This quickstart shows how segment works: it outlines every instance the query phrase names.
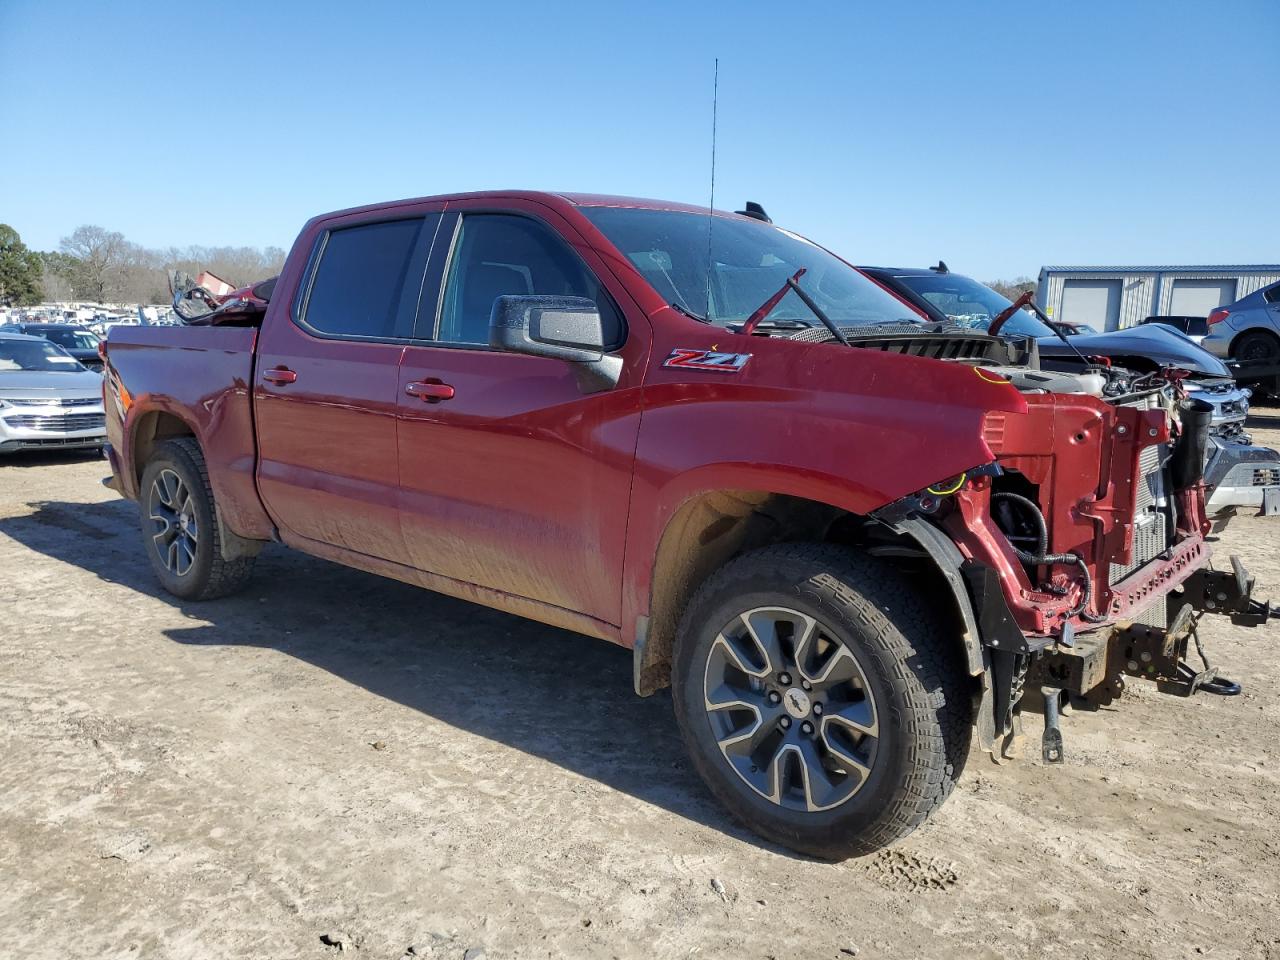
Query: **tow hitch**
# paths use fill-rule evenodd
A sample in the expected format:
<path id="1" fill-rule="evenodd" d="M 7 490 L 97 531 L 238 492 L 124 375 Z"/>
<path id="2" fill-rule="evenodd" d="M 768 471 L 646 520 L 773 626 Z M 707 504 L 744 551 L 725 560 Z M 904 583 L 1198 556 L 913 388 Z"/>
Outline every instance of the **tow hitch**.
<path id="1" fill-rule="evenodd" d="M 1063 691 L 1055 687 L 1043 687 L 1041 692 L 1044 699 L 1044 715 L 1045 727 L 1042 739 L 1042 759 L 1045 764 L 1061 764 L 1065 762 L 1062 733 L 1060 726 L 1060 701 Z"/>

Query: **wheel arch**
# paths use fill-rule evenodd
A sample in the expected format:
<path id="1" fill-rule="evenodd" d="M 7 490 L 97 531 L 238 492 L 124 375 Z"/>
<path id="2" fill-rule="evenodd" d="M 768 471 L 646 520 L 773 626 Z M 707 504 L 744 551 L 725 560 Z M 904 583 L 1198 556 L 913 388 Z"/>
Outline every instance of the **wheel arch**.
<path id="1" fill-rule="evenodd" d="M 185 436 L 190 437 L 199 445 L 200 440 L 193 425 L 174 412 L 160 408 L 153 408 L 133 416 L 129 434 L 129 448 L 128 461 L 135 489 L 140 489 L 142 474 L 157 445 L 163 441 Z"/>
<path id="2" fill-rule="evenodd" d="M 1266 326 L 1260 324 L 1256 324 L 1236 332 L 1231 341 L 1228 348 L 1228 355 L 1237 360 L 1236 353 L 1241 341 L 1250 336 L 1260 336 L 1271 339 L 1280 353 L 1280 334 Z"/>
<path id="3" fill-rule="evenodd" d="M 154 408 L 135 415 L 129 433 L 129 449 L 127 461 L 139 502 L 147 495 L 142 488 L 142 474 L 159 444 L 169 440 L 188 439 L 196 446 L 202 458 L 206 458 L 205 475 L 214 495 L 215 502 L 214 519 L 218 529 L 218 542 L 222 559 L 229 562 L 258 555 L 265 542 L 260 538 L 243 536 L 229 523 L 222 506 L 215 478 L 208 471 L 207 456 L 204 445 L 195 427 L 180 415 L 162 408 Z"/>
<path id="4" fill-rule="evenodd" d="M 694 592 L 716 570 L 735 557 L 756 548 L 784 542 L 829 542 L 909 566 L 927 591 L 941 590 L 953 599 L 949 609 L 969 674 L 983 674 L 984 664 L 973 604 L 958 568 L 965 558 L 947 536 L 921 519 L 890 527 L 842 505 L 779 491 L 753 489 L 711 489 L 688 496 L 670 516 L 658 538 L 649 583 L 647 613 L 637 618 L 632 677 L 637 695 L 647 696 L 669 685 L 677 624 Z"/>

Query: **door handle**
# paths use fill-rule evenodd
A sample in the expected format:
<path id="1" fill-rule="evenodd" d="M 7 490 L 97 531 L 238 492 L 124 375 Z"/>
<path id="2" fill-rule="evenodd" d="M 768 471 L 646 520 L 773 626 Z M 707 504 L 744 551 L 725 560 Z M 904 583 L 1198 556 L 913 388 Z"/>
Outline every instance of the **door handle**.
<path id="1" fill-rule="evenodd" d="M 285 367 L 281 366 L 265 370 L 262 374 L 262 379 L 271 383 L 281 385 L 292 383 L 297 380 L 297 373 Z"/>
<path id="2" fill-rule="evenodd" d="M 430 403 L 437 403 L 444 400 L 452 399 L 455 395 L 454 387 L 435 378 L 430 378 L 422 381 L 411 382 L 405 386 L 405 393 L 410 396 L 418 398 Z"/>

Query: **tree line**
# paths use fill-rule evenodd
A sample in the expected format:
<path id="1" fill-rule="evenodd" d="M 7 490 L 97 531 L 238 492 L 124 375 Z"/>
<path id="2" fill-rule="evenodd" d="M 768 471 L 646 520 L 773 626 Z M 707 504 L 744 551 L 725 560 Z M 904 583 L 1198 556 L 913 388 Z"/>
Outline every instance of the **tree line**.
<path id="1" fill-rule="evenodd" d="M 205 269 L 238 287 L 279 273 L 287 253 L 279 247 L 206 247 L 194 245 L 182 248 L 150 249 L 127 240 L 122 233 L 93 225 L 84 225 L 60 240 L 58 250 L 43 252 L 28 249 L 14 228 L 0 223 L 0 305 L 31 305 L 46 301 L 82 301 L 135 304 L 167 303 L 170 299 L 167 271 L 181 270 L 194 275 Z"/>
<path id="2" fill-rule="evenodd" d="M 1025 292 L 1034 292 L 1037 286 L 1036 281 L 1026 276 L 1020 276 L 1011 281 L 1001 280 L 984 281 L 985 285 L 995 290 L 1011 301 L 1015 301 Z"/>

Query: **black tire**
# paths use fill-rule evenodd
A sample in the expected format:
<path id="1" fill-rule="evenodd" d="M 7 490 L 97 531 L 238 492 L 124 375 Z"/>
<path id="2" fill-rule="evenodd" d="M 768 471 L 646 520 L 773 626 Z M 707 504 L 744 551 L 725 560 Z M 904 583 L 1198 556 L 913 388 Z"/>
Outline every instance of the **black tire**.
<path id="1" fill-rule="evenodd" d="M 673 698 L 677 719 L 694 765 L 716 798 L 750 829 L 773 842 L 821 859 L 836 860 L 871 853 L 909 834 L 940 806 L 952 790 L 967 757 L 971 738 L 972 684 L 963 662 L 958 630 L 932 609 L 923 589 L 892 568 L 841 547 L 822 544 L 784 544 L 759 549 L 736 558 L 708 579 L 691 599 L 678 628 L 673 673 Z M 828 799 L 851 787 L 852 777 L 842 778 L 841 767 L 853 766 L 830 754 L 827 723 L 838 710 L 834 700 L 825 720 L 812 705 L 804 716 L 817 721 L 823 741 L 805 755 L 792 748 L 788 778 L 803 797 L 804 809 L 791 808 L 755 789 L 722 752 L 720 741 L 742 739 L 735 733 L 718 737 L 711 708 L 713 664 L 742 661 L 724 657 L 724 638 L 745 611 L 768 616 L 781 607 L 814 619 L 829 651 L 844 645 L 862 675 L 848 688 L 871 700 L 877 730 L 867 746 L 868 768 L 851 795 L 824 809 L 815 809 L 810 773 L 794 777 L 805 756 L 825 755 L 823 789 L 832 778 L 843 783 Z M 813 673 L 797 667 L 815 705 L 824 696 Z M 788 729 L 777 735 L 801 737 L 797 722 L 777 717 Z M 777 772 L 768 781 L 775 796 L 785 773 Z M 792 714 L 791 688 L 781 688 L 787 714 Z M 766 729 L 765 705 L 751 731 Z M 812 723 L 803 723 L 811 740 L 817 741 Z"/>
<path id="2" fill-rule="evenodd" d="M 1280 338 L 1264 331 L 1251 331 L 1243 334 L 1232 344 L 1232 358 L 1239 361 L 1265 361 L 1280 362 Z"/>
<path id="3" fill-rule="evenodd" d="M 243 588 L 251 577 L 256 557 L 245 557 L 232 561 L 224 560 L 214 500 L 203 455 L 197 442 L 190 438 L 180 438 L 159 443 L 144 470 L 139 494 L 141 527 L 145 550 L 158 579 L 167 592 L 186 600 L 206 600 L 229 595 Z M 173 508 L 163 502 L 171 488 L 178 491 Z"/>

